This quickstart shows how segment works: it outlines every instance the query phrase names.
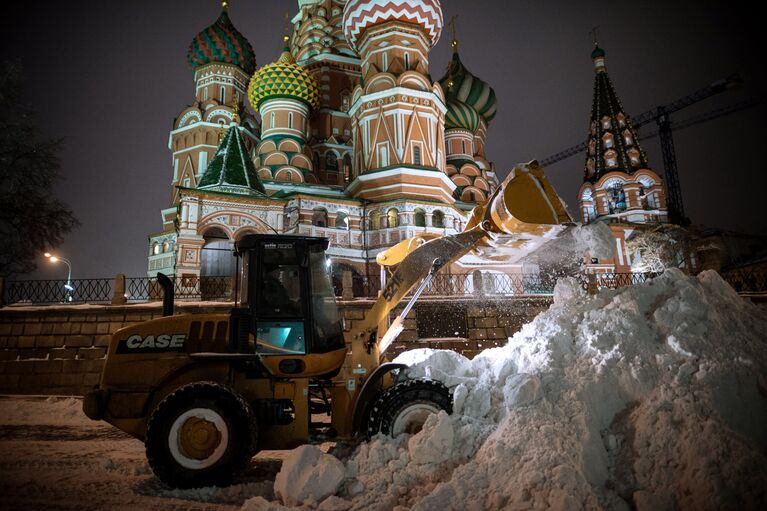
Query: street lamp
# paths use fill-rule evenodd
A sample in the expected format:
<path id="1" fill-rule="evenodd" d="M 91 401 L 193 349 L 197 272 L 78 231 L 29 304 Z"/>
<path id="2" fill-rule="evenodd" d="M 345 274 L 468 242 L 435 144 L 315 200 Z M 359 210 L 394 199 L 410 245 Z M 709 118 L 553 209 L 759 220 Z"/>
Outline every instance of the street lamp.
<path id="1" fill-rule="evenodd" d="M 53 255 L 47 252 L 43 255 L 51 261 L 51 262 L 56 263 L 60 261 L 65 263 L 68 268 L 68 272 L 67 281 L 64 287 L 67 291 L 67 301 L 72 302 L 73 298 L 71 293 L 74 289 L 71 283 L 71 276 L 72 270 L 71 263 L 68 259 L 61 257 Z"/>

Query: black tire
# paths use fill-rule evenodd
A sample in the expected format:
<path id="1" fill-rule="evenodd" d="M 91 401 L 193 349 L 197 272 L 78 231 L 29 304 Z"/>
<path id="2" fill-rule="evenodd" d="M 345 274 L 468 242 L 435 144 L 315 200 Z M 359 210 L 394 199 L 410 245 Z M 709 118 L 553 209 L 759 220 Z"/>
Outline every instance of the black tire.
<path id="1" fill-rule="evenodd" d="M 368 435 L 373 436 L 379 432 L 391 436 L 396 436 L 403 433 L 415 434 L 419 431 L 429 414 L 442 410 L 452 414 L 452 397 L 448 389 L 441 383 L 433 380 L 413 379 L 398 383 L 388 388 L 376 401 L 369 412 L 368 421 Z"/>
<path id="2" fill-rule="evenodd" d="M 242 398 L 227 387 L 213 382 L 200 382 L 183 386 L 164 398 L 155 409 L 148 422 L 145 444 L 148 462 L 156 476 L 171 487 L 184 488 L 231 484 L 233 480 L 249 463 L 255 452 L 257 441 L 257 425 L 250 407 Z M 181 438 L 186 438 L 186 447 Z"/>

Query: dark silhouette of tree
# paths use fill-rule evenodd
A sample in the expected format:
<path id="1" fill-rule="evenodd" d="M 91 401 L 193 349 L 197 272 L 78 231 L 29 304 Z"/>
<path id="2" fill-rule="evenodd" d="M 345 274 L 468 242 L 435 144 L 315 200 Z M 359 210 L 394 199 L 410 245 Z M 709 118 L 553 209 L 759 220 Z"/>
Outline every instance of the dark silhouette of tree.
<path id="1" fill-rule="evenodd" d="M 59 177 L 60 162 L 58 156 L 62 146 L 62 139 L 43 139 L 34 111 L 22 103 L 21 94 L 23 80 L 20 65 L 10 62 L 0 62 L 0 276 L 9 277 L 34 271 L 36 267 L 35 259 L 43 252 L 60 245 L 66 234 L 79 224 L 69 208 L 53 196 L 52 186 Z"/>

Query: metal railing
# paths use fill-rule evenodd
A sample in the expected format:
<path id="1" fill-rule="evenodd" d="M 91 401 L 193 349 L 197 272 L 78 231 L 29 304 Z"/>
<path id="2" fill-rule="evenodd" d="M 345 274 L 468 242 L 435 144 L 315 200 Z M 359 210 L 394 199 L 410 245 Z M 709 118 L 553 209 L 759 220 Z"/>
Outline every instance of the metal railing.
<path id="1" fill-rule="evenodd" d="M 762 294 L 767 293 L 767 268 L 761 267 L 742 267 L 723 272 L 722 276 L 738 293 L 747 294 Z"/>
<path id="2" fill-rule="evenodd" d="M 658 275 L 654 273 L 620 273 L 606 272 L 604 273 L 595 273 L 587 275 L 587 278 L 592 275 L 596 282 L 597 288 L 604 288 L 615 289 L 627 286 L 641 284 Z M 585 283 L 589 283 L 587 279 Z"/>
<path id="3" fill-rule="evenodd" d="M 3 302 L 5 304 L 21 303 L 38 304 L 69 303 L 106 303 L 111 302 L 113 295 L 113 287 L 114 279 L 74 279 L 69 282 L 71 289 L 67 289 L 67 280 L 29 280 L 9 281 L 5 283 Z"/>
<path id="4" fill-rule="evenodd" d="M 115 303 L 116 278 L 102 278 L 100 279 L 74 279 L 69 284 L 71 289 L 66 288 L 67 280 L 27 280 L 9 281 L 4 284 L 2 304 L 36 304 Z M 208 301 L 232 301 L 234 297 L 234 278 L 229 276 L 177 277 L 170 276 L 174 286 L 174 295 L 177 300 Z M 156 278 L 142 277 L 125 278 L 123 299 L 118 301 L 135 303 L 162 300 L 163 292 Z"/>
<path id="5" fill-rule="evenodd" d="M 174 284 L 174 295 L 177 300 L 222 301 L 234 301 L 234 278 L 227 276 L 205 276 L 201 277 L 191 276 L 189 277 L 170 277 Z M 144 301 L 154 301 L 162 299 L 163 291 L 156 278 L 141 277 L 126 278 L 126 297 L 129 302 Z"/>
<path id="6" fill-rule="evenodd" d="M 66 289 L 64 280 L 22 280 L 5 282 L 2 296 L 4 305 L 16 304 L 117 303 L 136 303 L 161 300 L 163 295 L 161 287 L 155 278 L 143 277 L 125 278 L 123 299 L 115 301 L 116 279 L 77 279 L 71 281 L 71 289 Z M 549 296 L 553 294 L 555 284 L 560 275 L 471 273 L 458 275 L 450 274 L 437 274 L 423 293 L 423 297 L 500 297 Z M 234 301 L 235 281 L 233 277 L 208 276 L 202 277 L 173 277 L 175 299 L 186 301 Z M 653 273 L 581 273 L 576 276 L 586 289 L 592 285 L 599 289 L 613 289 L 643 283 L 657 275 Z M 743 268 L 722 273 L 723 278 L 741 294 L 767 293 L 767 270 L 756 268 Z M 375 299 L 381 289 L 381 280 L 379 275 L 364 276 L 352 275 L 352 297 Z M 343 296 L 343 287 L 336 287 L 337 297 Z"/>

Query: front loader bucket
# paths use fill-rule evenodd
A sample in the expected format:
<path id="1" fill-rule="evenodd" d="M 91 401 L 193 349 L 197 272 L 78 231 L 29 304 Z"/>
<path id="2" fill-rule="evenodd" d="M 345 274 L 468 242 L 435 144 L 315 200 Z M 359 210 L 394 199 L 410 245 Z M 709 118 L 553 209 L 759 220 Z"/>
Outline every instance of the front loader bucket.
<path id="1" fill-rule="evenodd" d="M 472 213 L 470 220 L 466 227 L 467 230 L 485 220 L 490 222 L 490 232 L 503 235 L 539 234 L 549 228 L 547 226 L 571 223 L 571 218 L 537 161 L 533 161 L 527 164 L 520 164 L 513 169 L 501 185 L 493 194 L 486 204 L 476 207 Z"/>

